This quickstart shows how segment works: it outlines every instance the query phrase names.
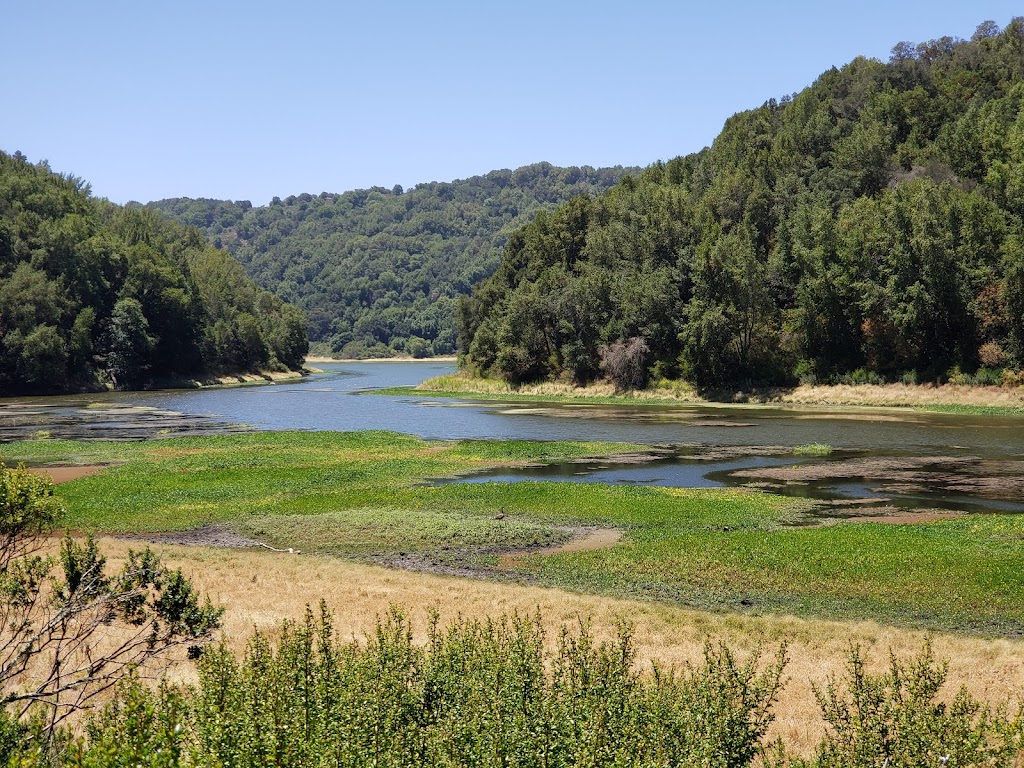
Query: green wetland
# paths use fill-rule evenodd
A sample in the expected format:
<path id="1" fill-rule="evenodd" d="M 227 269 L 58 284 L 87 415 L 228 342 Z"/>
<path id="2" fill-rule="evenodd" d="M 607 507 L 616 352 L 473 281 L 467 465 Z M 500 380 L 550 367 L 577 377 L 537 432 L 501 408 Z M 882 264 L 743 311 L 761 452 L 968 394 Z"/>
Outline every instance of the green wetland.
<path id="1" fill-rule="evenodd" d="M 882 525 L 871 521 L 815 526 L 808 501 L 741 489 L 691 489 L 581 483 L 516 482 L 430 484 L 429 479 L 504 466 L 637 455 L 639 446 L 628 444 L 470 440 L 435 442 L 390 432 L 264 432 L 248 434 L 135 442 L 38 440 L 0 445 L 0 455 L 6 463 L 111 465 L 103 471 L 62 486 L 71 528 L 190 543 L 217 543 L 229 533 L 233 543 L 289 548 L 412 569 L 504 579 L 612 595 L 648 598 L 699 608 L 748 612 L 778 612 L 846 619 L 868 618 L 895 624 L 1005 636 L 1024 635 L 1024 517 L 1010 514 L 979 514 L 908 524 Z M 581 551 L 550 550 L 596 529 L 616 529 L 623 535 L 611 546 Z"/>
<path id="2" fill-rule="evenodd" d="M 741 408 L 487 403 L 373 395 L 373 387 L 410 384 L 446 366 L 434 363 L 346 365 L 300 382 L 265 387 L 8 402 L 3 408 L 38 413 L 37 422 L 20 424 L 23 438 L 0 443 L 0 460 L 31 465 L 105 465 L 101 472 L 61 486 L 70 528 L 173 542 L 290 549 L 415 570 L 482 577 L 667 602 L 702 609 L 875 620 L 899 625 L 1007 636 L 1024 634 L 1024 496 L 1024 434 L 1016 417 L 851 409 Z M 95 423 L 45 422 L 50 408 L 120 417 L 98 422 L 121 438 L 146 435 L 160 440 L 95 440 Z M 157 413 L 163 426 L 148 431 L 131 417 Z M 171 417 L 187 426 L 189 437 L 172 437 Z M 586 544 L 600 531 L 616 532 L 593 546 Z M 370 422 L 393 428 L 358 432 Z"/>

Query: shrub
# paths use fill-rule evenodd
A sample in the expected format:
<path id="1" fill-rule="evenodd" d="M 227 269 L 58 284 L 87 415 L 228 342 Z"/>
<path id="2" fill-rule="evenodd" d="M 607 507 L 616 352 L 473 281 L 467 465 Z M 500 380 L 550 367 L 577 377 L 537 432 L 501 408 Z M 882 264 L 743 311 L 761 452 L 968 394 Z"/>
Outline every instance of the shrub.
<path id="1" fill-rule="evenodd" d="M 171 571 L 148 549 L 140 553 L 129 551 L 126 563 L 118 573 L 110 572 L 95 542 L 90 537 L 81 544 L 65 536 L 58 557 L 41 555 L 48 533 L 64 513 L 49 479 L 21 468 L 12 470 L 0 465 L 0 711 L 0 749 L 11 751 L 11 742 L 30 735 L 45 753 L 63 721 L 90 705 L 95 697 L 117 685 L 133 667 L 142 669 L 173 647 L 200 642 L 219 625 L 221 610 L 201 601 L 180 570 Z M 40 712 L 46 716 L 31 734 L 14 726 Z"/>
<path id="2" fill-rule="evenodd" d="M 998 343 L 990 341 L 984 344 L 979 348 L 978 353 L 979 363 L 986 368 L 998 368 L 1006 362 L 1006 355 L 1003 349 Z"/>
<path id="3" fill-rule="evenodd" d="M 824 689 L 814 688 L 827 726 L 827 735 L 820 745 L 814 765 L 824 768 L 856 766 L 957 766 L 1010 765 L 1024 747 L 1024 726 L 1020 714 L 1010 718 L 1002 708 L 994 711 L 982 706 L 962 688 L 949 703 L 938 701 L 938 693 L 946 678 L 947 664 L 936 662 L 930 645 L 926 644 L 918 656 L 905 663 L 892 656 L 888 672 L 877 677 L 867 674 L 859 647 L 852 648 L 848 658 L 846 679 L 841 683 L 833 678 Z"/>
<path id="4" fill-rule="evenodd" d="M 339 642 L 334 635 L 329 614 L 322 605 L 318 617 L 309 612 L 302 623 L 287 623 L 276 647 L 257 633 L 239 661 L 223 645 L 201 657 L 199 688 L 191 695 L 189 727 L 182 727 L 180 696 L 165 688 L 153 695 L 129 685 L 111 707 L 91 725 L 76 751 L 79 764 L 174 766 L 182 754 L 195 766 L 493 766 L 745 766 L 757 755 L 781 682 L 784 652 L 764 666 L 755 658 L 741 664 L 725 646 L 707 646 L 703 664 L 641 677 L 636 671 L 631 631 L 623 625 L 613 643 L 596 644 L 586 624 L 561 632 L 555 652 L 548 651 L 539 617 L 514 616 L 488 621 L 460 620 L 443 629 L 433 619 L 425 647 L 414 643 L 410 626 L 401 612 L 393 609 L 364 642 Z"/>
<path id="5" fill-rule="evenodd" d="M 648 376 L 647 361 L 650 350 L 644 338 L 634 337 L 625 342 L 619 340 L 609 346 L 603 345 L 598 348 L 602 369 L 607 377 L 619 390 L 640 389 L 646 385 Z"/>

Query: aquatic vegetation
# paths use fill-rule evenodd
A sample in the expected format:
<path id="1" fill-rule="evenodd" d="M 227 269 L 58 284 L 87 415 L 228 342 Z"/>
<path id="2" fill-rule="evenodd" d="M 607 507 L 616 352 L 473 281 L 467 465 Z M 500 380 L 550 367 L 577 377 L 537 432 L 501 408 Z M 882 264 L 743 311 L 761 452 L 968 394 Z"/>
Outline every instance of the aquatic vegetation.
<path id="1" fill-rule="evenodd" d="M 833 449 L 830 445 L 817 443 L 801 445 L 793 447 L 793 454 L 799 456 L 826 456 L 832 453 Z"/>

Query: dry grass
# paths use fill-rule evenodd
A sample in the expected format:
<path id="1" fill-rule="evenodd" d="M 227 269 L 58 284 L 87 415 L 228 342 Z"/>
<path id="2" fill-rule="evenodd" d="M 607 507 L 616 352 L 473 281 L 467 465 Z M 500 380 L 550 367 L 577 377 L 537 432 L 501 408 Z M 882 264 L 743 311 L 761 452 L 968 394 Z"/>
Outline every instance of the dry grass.
<path id="1" fill-rule="evenodd" d="M 1013 388 L 990 386 L 966 386 L 947 384 L 939 386 L 894 384 L 872 385 L 860 385 L 809 386 L 802 385 L 792 390 L 781 393 L 771 401 L 798 404 L 892 406 L 916 407 L 934 405 L 949 405 L 995 407 L 1024 407 L 1024 388 L 1018 387 Z"/>
<path id="2" fill-rule="evenodd" d="M 872 672 L 885 669 L 889 648 L 902 658 L 918 653 L 926 637 L 931 637 L 937 657 L 950 659 L 950 689 L 965 685 L 976 698 L 992 703 L 1024 699 L 1024 643 L 902 630 L 866 622 L 846 623 L 775 616 L 762 618 L 691 611 L 659 604 L 576 594 L 563 591 L 390 570 L 323 557 L 299 556 L 262 551 L 157 545 L 169 564 L 182 567 L 198 586 L 226 608 L 223 636 L 239 651 L 255 628 L 273 633 L 283 619 L 300 617 L 306 605 L 325 599 L 335 614 L 340 635 L 361 637 L 392 602 L 409 608 L 421 634 L 430 608 L 439 609 L 442 621 L 460 615 L 471 617 L 540 611 L 554 638 L 559 626 L 588 616 L 598 637 L 611 637 L 623 617 L 634 624 L 640 659 L 672 666 L 699 659 L 706 638 L 721 639 L 745 655 L 761 647 L 769 653 L 783 640 L 789 644 L 788 684 L 776 709 L 778 717 L 771 736 L 781 736 L 790 749 L 809 754 L 821 734 L 821 722 L 810 684 L 841 672 L 850 643 L 862 645 Z M 113 562 L 122 557 L 132 543 L 108 538 L 100 543 Z"/>
<path id="3" fill-rule="evenodd" d="M 463 372 L 450 375 L 434 377 L 423 382 L 415 388 L 422 391 L 460 392 L 490 395 L 514 395 L 534 397 L 563 397 L 587 399 L 597 399 L 612 398 L 642 400 L 672 400 L 686 402 L 704 402 L 693 387 L 682 382 L 673 382 L 640 390 L 619 391 L 611 382 L 601 380 L 582 386 L 560 382 L 543 382 L 532 384 L 512 385 L 502 380 L 476 378 Z"/>
<path id="4" fill-rule="evenodd" d="M 926 384 L 917 385 L 895 384 L 865 385 L 802 385 L 792 388 L 769 389 L 751 393 L 741 391 L 723 394 L 724 401 L 771 404 L 848 405 L 883 407 L 915 407 L 945 405 L 977 407 L 1024 407 L 1024 387 L 973 386 L 948 384 L 939 386 Z M 475 378 L 463 373 L 429 379 L 416 388 L 422 391 L 473 393 L 488 395 L 508 395 L 589 399 L 612 398 L 714 404 L 701 396 L 693 387 L 682 382 L 663 382 L 640 391 L 618 392 L 610 382 L 600 381 L 581 387 L 563 383 L 545 382 L 529 385 L 513 386 L 501 380 Z"/>

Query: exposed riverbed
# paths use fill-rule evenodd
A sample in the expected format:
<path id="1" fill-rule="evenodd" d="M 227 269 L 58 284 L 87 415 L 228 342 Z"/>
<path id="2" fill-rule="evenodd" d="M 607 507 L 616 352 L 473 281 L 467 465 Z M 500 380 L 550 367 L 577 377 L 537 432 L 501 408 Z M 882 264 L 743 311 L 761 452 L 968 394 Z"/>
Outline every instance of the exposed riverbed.
<path id="1" fill-rule="evenodd" d="M 407 386 L 454 370 L 448 361 L 322 364 L 325 373 L 270 386 L 152 392 L 108 393 L 65 397 L 0 399 L 0 440 L 43 438 L 106 439 L 145 439 L 257 429 L 339 430 L 388 429 L 435 439 L 483 438 L 549 440 L 599 440 L 637 443 L 661 447 L 642 461 L 573 463 L 462 477 L 457 482 L 544 480 L 646 484 L 685 487 L 741 486 L 815 499 L 830 518 L 897 518 L 911 510 L 917 515 L 988 511 L 1024 513 L 1024 419 L 1013 416 L 974 416 L 923 413 L 908 409 L 829 408 L 796 406 L 728 406 L 677 404 L 604 405 L 573 403 L 510 403 L 434 398 L 428 394 L 396 397 L 372 395 L 375 388 Z M 834 449 L 827 456 L 796 456 L 794 447 L 822 443 Z"/>

